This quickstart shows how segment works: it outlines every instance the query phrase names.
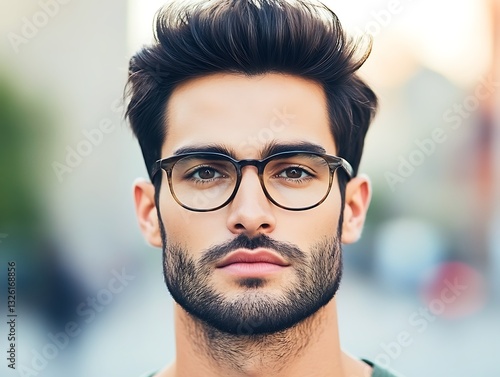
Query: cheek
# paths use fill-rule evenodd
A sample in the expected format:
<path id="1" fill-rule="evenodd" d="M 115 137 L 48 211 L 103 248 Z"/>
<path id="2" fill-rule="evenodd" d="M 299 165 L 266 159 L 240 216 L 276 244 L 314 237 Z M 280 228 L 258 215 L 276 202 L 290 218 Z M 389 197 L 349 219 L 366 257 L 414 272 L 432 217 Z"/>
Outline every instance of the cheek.
<path id="1" fill-rule="evenodd" d="M 164 226 L 167 237 L 168 243 L 178 243 L 185 247 L 189 250 L 195 252 L 199 252 L 211 246 L 225 241 L 231 237 L 224 233 L 225 227 L 225 222 L 217 212 L 205 213 L 200 213 L 187 210 L 183 208 L 171 197 L 169 191 L 159 200 L 162 201 L 160 207 Z M 220 237 L 225 235 L 227 238 Z"/>
<path id="2" fill-rule="evenodd" d="M 277 219 L 277 226 L 275 232 L 270 236 L 280 240 L 288 241 L 295 244 L 303 250 L 309 250 L 312 244 L 317 243 L 321 238 L 337 235 L 339 217 L 340 215 L 340 195 L 338 199 L 332 195 L 332 200 L 328 199 L 319 206 L 310 210 L 304 211 L 281 213 Z"/>
<path id="3" fill-rule="evenodd" d="M 321 207 L 303 212 L 298 212 L 285 216 L 279 221 L 276 230 L 280 235 L 275 235 L 279 239 L 286 239 L 299 245 L 308 245 L 323 237 L 336 234 L 338 222 L 339 211 L 326 206 L 322 208 Z"/>

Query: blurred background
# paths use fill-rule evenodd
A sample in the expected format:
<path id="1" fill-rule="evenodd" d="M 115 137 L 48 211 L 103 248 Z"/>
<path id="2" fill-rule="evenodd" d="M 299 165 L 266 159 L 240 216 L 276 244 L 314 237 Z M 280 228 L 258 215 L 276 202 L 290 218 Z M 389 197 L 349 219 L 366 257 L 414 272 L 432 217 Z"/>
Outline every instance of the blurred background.
<path id="1" fill-rule="evenodd" d="M 152 17 L 163 1 L 74 0 L 2 1 L 0 57 L 0 342 L 3 355 L 8 350 L 7 299 L 7 263 L 15 260 L 17 277 L 16 330 L 17 371 L 10 370 L 4 357 L 0 367 L 0 376 L 136 376 L 162 367 L 174 359 L 174 334 L 172 301 L 163 282 L 160 251 L 145 245 L 134 215 L 131 186 L 136 177 L 147 176 L 140 150 L 123 118 L 122 90 L 126 80 L 128 59 L 138 48 L 152 40 Z M 361 72 L 380 97 L 380 111 L 368 134 L 361 170 L 370 176 L 375 190 L 362 241 L 345 248 L 345 273 L 338 300 L 342 344 L 348 352 L 396 370 L 407 376 L 499 376 L 500 316 L 500 0 L 402 0 L 326 1 L 352 35 L 371 34 L 375 40 L 372 55 Z"/>

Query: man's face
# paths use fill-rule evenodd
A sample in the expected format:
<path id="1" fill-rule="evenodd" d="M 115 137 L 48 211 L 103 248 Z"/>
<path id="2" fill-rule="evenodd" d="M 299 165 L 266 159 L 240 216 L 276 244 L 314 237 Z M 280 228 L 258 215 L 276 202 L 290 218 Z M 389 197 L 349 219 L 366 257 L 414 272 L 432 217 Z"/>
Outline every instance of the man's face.
<path id="1" fill-rule="evenodd" d="M 165 281 L 174 299 L 189 313 L 222 331 L 234 334 L 249 334 L 270 333 L 289 328 L 314 313 L 331 299 L 337 290 L 341 272 L 341 254 L 339 224 L 341 212 L 341 198 L 336 177 L 329 195 L 321 205 L 305 211 L 292 211 L 280 208 L 269 201 L 262 190 L 255 166 L 245 166 L 242 171 L 242 181 L 235 198 L 227 206 L 212 212 L 192 212 L 180 206 L 171 195 L 164 171 L 158 206 L 161 219 L 164 254 Z M 295 76 L 272 74 L 250 77 L 231 74 L 217 74 L 191 80 L 175 89 L 167 105 L 168 123 L 166 140 L 162 149 L 162 159 L 171 156 L 180 148 L 201 148 L 217 144 L 233 152 L 236 159 L 261 159 L 264 148 L 270 144 L 285 145 L 308 143 L 323 147 L 328 155 L 337 153 L 330 129 L 325 95 L 320 85 Z M 218 267 L 221 261 L 236 250 L 250 253 L 260 251 L 267 252 L 279 257 L 286 265 L 268 269 L 243 271 Z"/>

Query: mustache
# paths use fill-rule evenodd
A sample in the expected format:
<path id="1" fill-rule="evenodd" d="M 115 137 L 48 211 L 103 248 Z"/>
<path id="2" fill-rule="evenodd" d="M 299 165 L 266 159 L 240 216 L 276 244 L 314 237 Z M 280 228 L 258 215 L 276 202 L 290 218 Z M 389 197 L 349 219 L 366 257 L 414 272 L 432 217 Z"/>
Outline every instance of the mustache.
<path id="1" fill-rule="evenodd" d="M 244 234 L 240 234 L 235 238 L 222 244 L 210 247 L 203 254 L 199 262 L 203 265 L 213 264 L 215 263 L 236 249 L 243 248 L 251 250 L 258 248 L 266 248 L 274 251 L 286 260 L 290 261 L 303 262 L 306 260 L 306 256 L 304 252 L 294 244 L 275 240 L 266 235 L 262 234 L 254 238 L 250 238 Z"/>

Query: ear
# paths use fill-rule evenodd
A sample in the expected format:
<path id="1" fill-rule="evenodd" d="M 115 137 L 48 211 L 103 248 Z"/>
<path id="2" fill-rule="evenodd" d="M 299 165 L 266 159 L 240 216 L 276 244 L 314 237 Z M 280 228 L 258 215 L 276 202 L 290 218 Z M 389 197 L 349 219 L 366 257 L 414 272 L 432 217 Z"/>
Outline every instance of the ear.
<path id="1" fill-rule="evenodd" d="M 161 248 L 162 244 L 160 229 L 158 219 L 157 211 L 154 199 L 155 189 L 152 183 L 142 178 L 136 180 L 134 183 L 133 189 L 137 219 L 141 230 L 146 240 L 150 245 Z"/>
<path id="2" fill-rule="evenodd" d="M 342 243 L 348 244 L 356 242 L 360 238 L 365 220 L 371 197 L 371 184 L 367 175 L 359 175 L 349 181 L 346 186 L 345 200 L 344 215 L 342 227 Z"/>

